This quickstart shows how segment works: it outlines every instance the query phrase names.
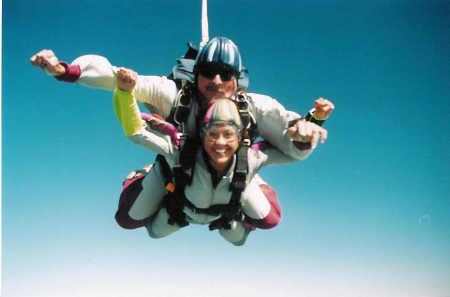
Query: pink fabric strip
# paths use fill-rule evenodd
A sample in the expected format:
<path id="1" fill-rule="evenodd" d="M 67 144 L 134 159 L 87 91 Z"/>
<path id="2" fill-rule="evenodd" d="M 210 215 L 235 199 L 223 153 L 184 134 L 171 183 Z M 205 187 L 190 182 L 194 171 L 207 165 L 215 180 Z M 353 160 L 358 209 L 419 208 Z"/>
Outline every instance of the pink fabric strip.
<path id="1" fill-rule="evenodd" d="M 54 77 L 58 80 L 68 82 L 74 83 L 73 82 L 77 81 L 81 74 L 81 69 L 79 65 L 70 65 L 65 62 L 60 62 L 61 65 L 65 67 L 66 72 L 62 75 Z"/>
<path id="2" fill-rule="evenodd" d="M 122 191 L 120 196 L 118 209 L 115 215 L 116 222 L 123 228 L 128 229 L 135 229 L 144 226 L 153 220 L 153 216 L 140 220 L 135 220 L 130 217 L 128 213 L 138 196 L 142 190 L 142 182 L 146 175 L 142 175 L 136 177 L 125 180 Z"/>
<path id="3" fill-rule="evenodd" d="M 293 141 L 293 142 L 297 149 L 302 150 L 307 150 L 311 149 L 311 143 L 309 142 L 306 143 L 304 142 Z"/>
<path id="4" fill-rule="evenodd" d="M 251 145 L 251 149 L 257 152 L 262 151 L 266 148 L 267 144 L 267 143 L 263 141 L 258 141 L 260 142 L 257 142 Z"/>
<path id="5" fill-rule="evenodd" d="M 275 227 L 281 221 L 282 215 L 280 204 L 279 204 L 275 190 L 266 184 L 260 184 L 259 186 L 265 195 L 271 206 L 270 212 L 267 216 L 262 219 L 254 219 L 249 217 L 245 217 L 244 226 L 249 225 L 261 229 L 269 229 Z"/>
<path id="6" fill-rule="evenodd" d="M 179 146 L 180 144 L 179 136 L 179 132 L 175 126 L 161 119 L 156 115 L 144 113 L 141 113 L 141 118 L 146 121 L 150 124 L 152 128 L 159 130 L 169 135 L 170 135 L 176 146 Z"/>

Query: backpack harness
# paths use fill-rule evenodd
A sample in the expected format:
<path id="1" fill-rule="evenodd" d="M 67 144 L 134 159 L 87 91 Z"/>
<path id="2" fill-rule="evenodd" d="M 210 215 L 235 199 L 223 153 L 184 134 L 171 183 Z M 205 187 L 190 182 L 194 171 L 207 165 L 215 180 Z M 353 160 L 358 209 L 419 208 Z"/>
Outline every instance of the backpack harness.
<path id="1" fill-rule="evenodd" d="M 175 125 L 178 129 L 180 155 L 172 170 L 163 155 L 157 155 L 156 160 L 160 165 L 160 169 L 168 192 L 164 198 L 161 206 L 166 208 L 169 215 L 168 224 L 178 224 L 181 228 L 189 224 L 186 215 L 182 210 L 187 207 L 196 213 L 217 216 L 220 217 L 209 224 L 209 229 L 213 230 L 221 228 L 230 229 L 230 220 L 242 221 L 244 217 L 241 209 L 240 200 L 241 194 L 247 185 L 248 163 L 248 150 L 252 142 L 256 137 L 256 123 L 248 108 L 249 97 L 245 91 L 248 87 L 248 72 L 244 67 L 238 79 L 238 90 L 233 99 L 237 104 L 243 127 L 241 134 L 241 142 L 236 154 L 236 163 L 230 187 L 232 194 L 229 204 L 214 205 L 208 208 L 198 208 L 185 197 L 184 192 L 186 185 L 191 185 L 194 171 L 197 152 L 201 145 L 201 140 L 197 130 L 194 135 L 188 135 L 186 126 L 193 100 L 198 97 L 195 85 L 195 75 L 193 71 L 198 50 L 193 43 L 189 42 L 187 51 L 183 57 L 178 60 L 168 77 L 174 81 L 180 90 L 177 96 L 176 104 L 166 121 Z M 147 104 L 143 105 L 153 113 L 153 107 Z M 197 122 L 196 129 L 200 128 Z"/>
<path id="2" fill-rule="evenodd" d="M 162 206 L 165 207 L 169 215 L 168 223 L 173 225 L 175 223 L 182 227 L 189 225 L 186 215 L 183 211 L 184 207 L 187 207 L 194 212 L 200 214 L 206 214 L 214 216 L 221 216 L 209 224 L 209 229 L 213 230 L 222 228 L 227 229 L 231 229 L 230 220 L 243 221 L 243 216 L 240 203 L 241 192 L 245 189 L 247 183 L 248 165 L 248 150 L 251 144 L 251 139 L 249 135 L 251 123 L 254 123 L 248 109 L 248 97 L 246 93 L 242 91 L 235 94 L 234 99 L 237 104 L 241 120 L 244 127 L 241 132 L 241 140 L 240 145 L 236 153 L 236 164 L 234 170 L 233 177 L 230 185 L 231 197 L 229 204 L 214 205 L 208 208 L 199 208 L 192 204 L 185 196 L 184 192 L 186 185 L 191 185 L 194 171 L 197 152 L 201 144 L 199 132 L 192 136 L 186 132 L 186 125 L 193 99 L 197 97 L 195 86 L 191 83 L 185 83 L 177 97 L 177 102 L 175 107 L 168 120 L 174 123 L 178 126 L 180 133 L 179 157 L 172 170 L 165 159 L 161 154 L 157 156 L 156 161 L 160 164 L 161 172 L 165 180 L 166 187 L 168 193 L 163 200 Z"/>

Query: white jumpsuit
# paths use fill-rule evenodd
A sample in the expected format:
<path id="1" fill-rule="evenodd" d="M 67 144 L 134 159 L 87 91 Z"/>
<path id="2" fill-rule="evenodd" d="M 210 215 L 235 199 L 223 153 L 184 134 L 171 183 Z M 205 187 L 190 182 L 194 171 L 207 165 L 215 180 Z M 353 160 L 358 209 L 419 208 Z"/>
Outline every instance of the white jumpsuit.
<path id="1" fill-rule="evenodd" d="M 273 147 L 269 146 L 260 150 L 248 149 L 248 168 L 247 185 L 241 196 L 241 204 L 243 212 L 250 221 L 264 223 L 272 221 L 278 215 L 272 204 L 260 188 L 260 179 L 255 175 L 262 166 L 292 162 L 292 159 Z M 211 169 L 204 154 L 200 149 L 197 153 L 193 178 L 191 184 L 185 187 L 185 197 L 197 208 L 206 209 L 214 205 L 229 204 L 231 197 L 230 184 L 232 180 L 237 156 L 233 157 L 232 163 L 228 170 L 219 180 L 218 184 L 213 186 Z M 147 218 L 158 211 L 155 217 L 146 226 L 150 236 L 155 238 L 164 237 L 179 229 L 178 225 L 168 225 L 168 214 L 164 208 L 160 209 L 161 200 L 168 192 L 164 188 L 163 177 L 158 169 L 153 168 L 143 181 L 143 189 L 130 209 L 129 215 L 138 220 Z M 144 125 L 142 128 L 127 137 L 135 143 L 164 156 L 171 169 L 177 162 L 179 157 L 179 151 L 171 137 Z M 236 245 L 244 244 L 249 229 L 244 227 L 242 222 L 233 221 L 229 230 L 222 229 L 218 230 L 224 238 Z M 189 223 L 208 224 L 220 217 L 195 212 L 188 207 L 184 207 L 183 211 L 187 216 Z M 139 111 L 136 104 L 133 108 L 126 104 L 126 110 L 121 111 L 121 117 L 139 117 Z M 117 90 L 115 94 L 115 99 L 122 100 L 126 97 L 131 98 L 131 93 Z M 303 158 L 307 157 L 312 150 L 302 150 Z M 162 184 L 154 188 L 154 180 L 159 180 Z M 161 166 L 157 162 L 155 166 Z"/>
<path id="2" fill-rule="evenodd" d="M 249 109 L 257 122 L 257 134 L 279 150 L 278 154 L 284 156 L 284 162 L 290 162 L 305 159 L 311 151 L 298 149 L 295 142 L 291 141 L 286 134 L 286 129 L 290 121 L 301 117 L 297 113 L 288 111 L 276 100 L 268 96 L 253 93 L 249 93 L 250 98 Z M 117 85 L 116 74 L 118 67 L 112 65 L 106 58 L 96 55 L 85 55 L 76 59 L 69 65 L 64 63 L 67 73 L 58 79 L 72 82 L 90 87 L 114 90 Z M 175 100 L 179 90 L 175 82 L 163 76 L 143 76 L 139 75 L 134 90 L 135 98 L 140 102 L 151 105 L 153 111 L 166 118 L 175 104 Z M 142 189 L 134 203 L 130 208 L 129 216 L 133 219 L 139 220 L 144 219 L 158 209 L 159 199 L 146 199 L 141 197 L 163 197 L 165 193 L 164 183 L 156 163 L 154 167 L 142 181 Z M 187 132 L 196 130 L 196 118 L 199 112 L 199 107 L 194 99 L 187 122 Z M 261 166 L 266 164 L 260 159 L 249 156 L 249 160 L 253 158 L 255 162 L 253 169 L 254 173 Z M 265 193 L 260 187 L 253 187 L 252 196 L 257 197 L 263 197 Z M 156 231 L 154 222 L 150 232 L 150 236 L 164 236 L 163 232 Z M 144 144 L 145 135 L 136 136 L 134 141 Z M 265 184 L 257 174 L 255 179 L 260 185 Z M 264 217 L 267 213 L 255 217 Z M 230 242 L 237 243 L 234 239 Z M 159 215 L 164 215 L 161 211 Z"/>

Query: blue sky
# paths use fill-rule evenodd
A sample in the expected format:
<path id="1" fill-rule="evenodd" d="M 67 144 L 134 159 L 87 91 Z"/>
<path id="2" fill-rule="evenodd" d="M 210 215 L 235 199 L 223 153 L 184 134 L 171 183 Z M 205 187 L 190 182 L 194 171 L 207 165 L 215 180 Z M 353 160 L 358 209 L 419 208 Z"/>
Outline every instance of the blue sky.
<path id="1" fill-rule="evenodd" d="M 113 218 L 123 179 L 129 172 L 153 161 L 154 154 L 129 142 L 124 136 L 114 116 L 111 93 L 55 81 L 30 65 L 29 57 L 42 48 L 53 49 L 59 58 L 68 62 L 83 54 L 105 55 L 114 65 L 130 67 L 142 74 L 167 75 L 178 56 L 184 54 L 186 41 L 200 42 L 200 1 L 85 1 L 61 1 L 3 0 L 2 115 L 2 297 L 36 296 L 174 296 L 210 297 L 235 296 L 319 296 L 368 297 L 373 296 L 450 297 L 450 210 L 449 153 L 450 5 L 446 0 L 304 1 L 209 1 L 210 36 L 224 35 L 237 42 L 250 75 L 250 91 L 269 95 L 279 100 L 286 108 L 304 113 L 311 107 L 314 99 L 321 96 L 334 101 L 336 110 L 325 126 L 329 132 L 329 140 L 304 162 L 265 168 L 261 174 L 277 191 L 283 210 L 283 221 L 273 230 L 253 232 L 244 247 L 233 247 L 203 226 L 192 226 L 165 239 L 151 240 L 144 230 L 127 231 L 117 226 Z"/>

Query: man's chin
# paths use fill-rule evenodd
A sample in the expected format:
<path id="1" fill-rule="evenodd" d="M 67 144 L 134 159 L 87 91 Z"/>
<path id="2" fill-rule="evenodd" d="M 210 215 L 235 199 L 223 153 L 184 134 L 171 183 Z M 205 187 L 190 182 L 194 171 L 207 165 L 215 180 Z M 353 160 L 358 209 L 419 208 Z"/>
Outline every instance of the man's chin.
<path id="1" fill-rule="evenodd" d="M 231 98 L 231 95 L 227 96 L 227 94 L 223 92 L 207 92 L 206 94 L 202 94 L 203 96 L 206 100 L 206 102 L 210 102 L 217 99 L 226 98 Z"/>
<path id="2" fill-rule="evenodd" d="M 223 98 L 227 98 L 231 96 L 227 96 L 226 93 L 222 92 L 215 92 L 213 93 L 212 93 L 210 97 L 212 101 L 213 100 L 219 99 Z"/>

